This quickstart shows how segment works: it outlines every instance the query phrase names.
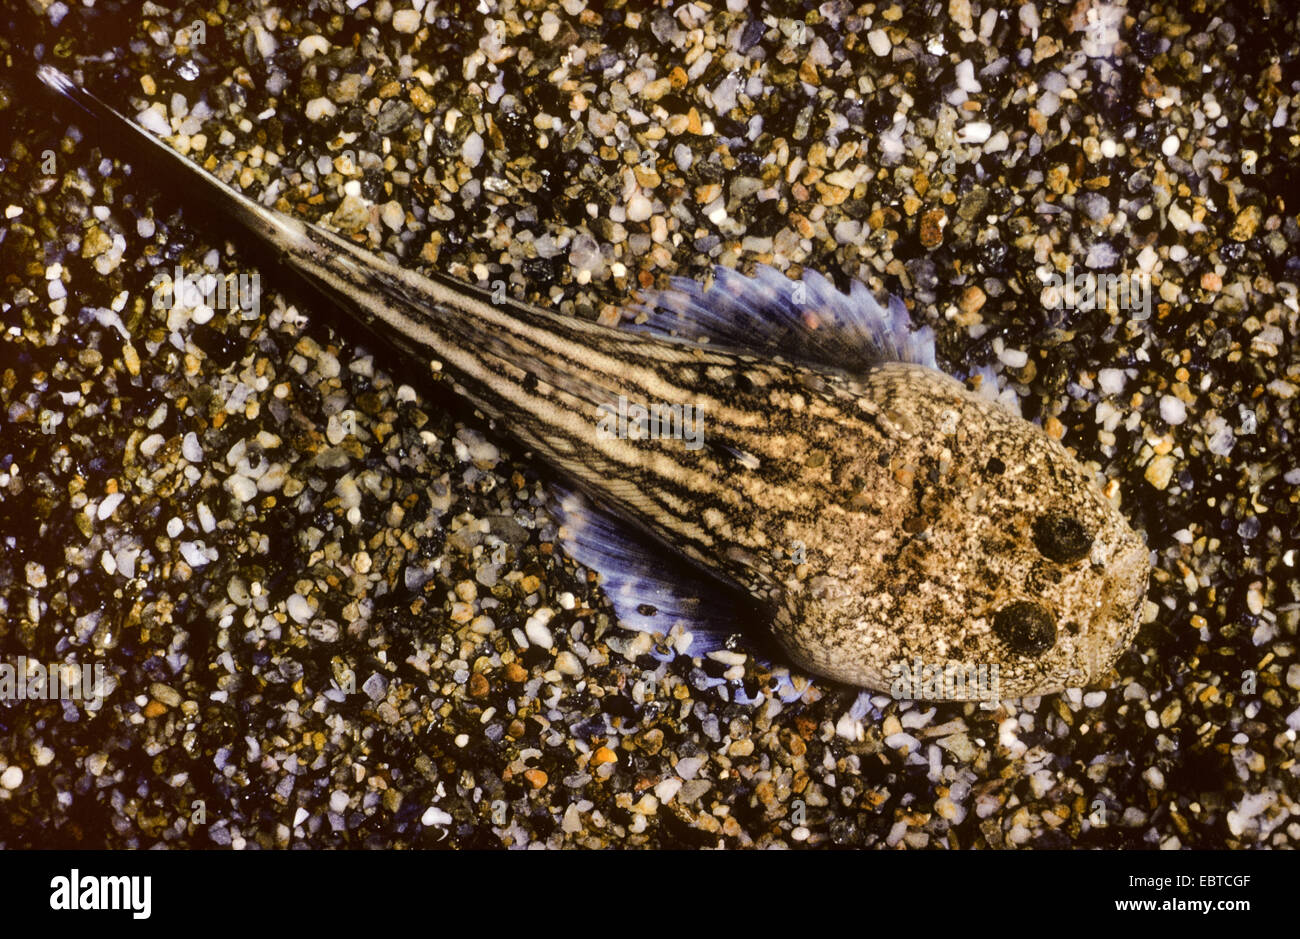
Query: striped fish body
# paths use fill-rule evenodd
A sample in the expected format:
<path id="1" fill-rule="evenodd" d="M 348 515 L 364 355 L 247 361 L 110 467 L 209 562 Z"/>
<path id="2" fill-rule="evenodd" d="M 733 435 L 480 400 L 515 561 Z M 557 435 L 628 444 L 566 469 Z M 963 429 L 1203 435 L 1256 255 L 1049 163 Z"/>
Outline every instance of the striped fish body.
<path id="1" fill-rule="evenodd" d="M 148 158 L 167 162 L 357 318 L 440 376 L 498 425 L 617 518 L 762 604 L 777 639 L 797 665 L 837 680 L 897 693 L 899 676 L 914 665 L 985 667 L 997 675 L 993 689 L 903 686 L 901 697 L 1015 697 L 1093 683 L 1133 639 L 1149 566 L 1144 545 L 1075 459 L 1041 430 L 925 363 L 927 357 L 880 351 L 911 349 L 908 336 L 885 337 L 857 361 L 826 354 L 825 334 L 857 302 L 865 332 L 896 330 L 859 291 L 848 299 L 821 280 L 799 305 L 782 291 L 795 285 L 769 271 L 756 280 L 722 273 L 724 293 L 684 285 L 650 304 L 708 317 L 743 307 L 761 332 L 768 321 L 794 339 L 790 353 L 721 328 L 722 347 L 686 341 L 659 331 L 616 330 L 513 301 L 494 302 L 488 291 L 403 268 L 320 227 L 265 208 L 219 182 L 53 69 L 42 68 L 41 78 L 105 124 L 143 146 Z"/>

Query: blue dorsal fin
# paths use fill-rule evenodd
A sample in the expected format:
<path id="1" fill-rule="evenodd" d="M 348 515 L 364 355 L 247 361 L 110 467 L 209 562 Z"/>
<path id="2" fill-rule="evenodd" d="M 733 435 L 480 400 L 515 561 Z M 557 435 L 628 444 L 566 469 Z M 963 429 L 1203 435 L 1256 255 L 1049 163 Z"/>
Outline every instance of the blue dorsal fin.
<path id="1" fill-rule="evenodd" d="M 599 575 L 599 586 L 611 602 L 621 627 L 664 637 L 661 643 L 649 653 L 662 662 L 681 654 L 703 659 L 720 652 L 739 652 L 752 657 L 771 671 L 771 679 L 758 693 L 789 702 L 800 698 L 810 685 L 806 678 L 793 675 L 764 651 L 746 631 L 761 626 L 763 619 L 749 601 L 683 562 L 676 562 L 655 542 L 575 491 L 556 488 L 551 510 L 560 524 L 559 540 L 571 558 Z M 718 678 L 709 680 L 709 687 L 727 683 L 732 699 L 741 703 L 753 702 L 740 683 Z"/>
<path id="2" fill-rule="evenodd" d="M 722 266 L 714 267 L 714 284 L 707 289 L 687 278 L 672 278 L 668 290 L 648 292 L 636 310 L 642 315 L 632 328 L 747 353 L 832 367 L 851 374 L 886 361 L 901 361 L 937 368 L 933 332 L 928 326 L 913 331 L 911 320 L 902 302 L 890 296 L 887 308 L 881 305 L 864 285 L 854 280 L 848 295 L 840 291 L 822 275 L 805 267 L 802 280 L 794 281 L 771 266 L 758 265 L 752 277 Z"/>

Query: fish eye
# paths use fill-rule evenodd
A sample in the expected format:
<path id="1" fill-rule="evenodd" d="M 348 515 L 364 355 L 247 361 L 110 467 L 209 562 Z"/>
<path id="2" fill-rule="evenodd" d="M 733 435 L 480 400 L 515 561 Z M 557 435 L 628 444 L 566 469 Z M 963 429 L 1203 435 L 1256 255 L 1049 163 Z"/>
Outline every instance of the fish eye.
<path id="1" fill-rule="evenodd" d="M 1072 517 L 1057 513 L 1049 513 L 1035 520 L 1033 524 L 1033 534 L 1035 545 L 1041 554 L 1051 560 L 1060 563 L 1072 563 L 1085 557 L 1091 549 L 1093 538 L 1079 522 Z"/>
<path id="2" fill-rule="evenodd" d="M 1049 649 L 1055 644 L 1056 628 L 1053 617 L 1042 605 L 1028 601 L 1017 601 L 999 610 L 993 617 L 993 632 L 1015 652 L 1028 655 L 1037 655 Z"/>

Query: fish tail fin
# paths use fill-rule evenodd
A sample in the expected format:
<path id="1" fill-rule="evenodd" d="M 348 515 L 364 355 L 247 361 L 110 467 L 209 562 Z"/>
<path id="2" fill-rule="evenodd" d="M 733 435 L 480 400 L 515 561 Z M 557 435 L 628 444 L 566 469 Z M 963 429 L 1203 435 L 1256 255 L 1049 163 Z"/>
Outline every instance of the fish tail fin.
<path id="1" fill-rule="evenodd" d="M 40 65 L 35 74 L 44 85 L 101 125 L 102 129 L 134 146 L 150 163 L 175 173 L 191 185 L 192 189 L 281 252 L 301 251 L 307 239 L 305 226 L 281 214 L 267 209 L 223 183 L 169 146 L 138 123 L 130 119 L 76 82 L 69 75 L 50 65 Z"/>

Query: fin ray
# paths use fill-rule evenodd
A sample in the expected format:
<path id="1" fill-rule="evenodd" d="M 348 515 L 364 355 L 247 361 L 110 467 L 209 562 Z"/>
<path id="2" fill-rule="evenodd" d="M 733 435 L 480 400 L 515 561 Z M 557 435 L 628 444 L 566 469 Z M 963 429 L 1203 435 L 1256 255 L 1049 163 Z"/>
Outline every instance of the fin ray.
<path id="1" fill-rule="evenodd" d="M 688 278 L 673 278 L 667 290 L 647 292 L 637 310 L 644 315 L 630 328 L 682 340 L 708 343 L 744 353 L 796 360 L 854 373 L 885 361 L 903 361 L 936 368 L 934 336 L 929 326 L 914 330 L 905 306 L 893 296 L 883 307 L 865 286 L 855 281 L 846 295 L 818 272 L 805 268 L 802 279 L 796 282 L 771 266 L 758 265 L 752 277 L 722 266 L 714 267 L 714 283 L 709 289 Z"/>

